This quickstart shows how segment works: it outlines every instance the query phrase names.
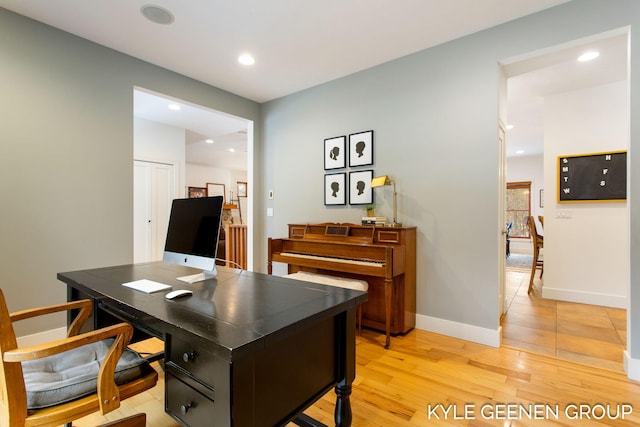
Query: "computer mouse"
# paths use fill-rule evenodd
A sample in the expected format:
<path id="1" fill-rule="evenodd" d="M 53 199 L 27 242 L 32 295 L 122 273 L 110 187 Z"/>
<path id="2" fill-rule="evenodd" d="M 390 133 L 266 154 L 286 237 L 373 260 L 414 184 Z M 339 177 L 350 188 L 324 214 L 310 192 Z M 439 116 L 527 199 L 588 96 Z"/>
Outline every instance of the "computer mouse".
<path id="1" fill-rule="evenodd" d="M 181 297 L 193 295 L 193 291 L 184 289 L 181 290 L 177 290 L 169 292 L 165 295 L 165 298 L 170 300 Z"/>

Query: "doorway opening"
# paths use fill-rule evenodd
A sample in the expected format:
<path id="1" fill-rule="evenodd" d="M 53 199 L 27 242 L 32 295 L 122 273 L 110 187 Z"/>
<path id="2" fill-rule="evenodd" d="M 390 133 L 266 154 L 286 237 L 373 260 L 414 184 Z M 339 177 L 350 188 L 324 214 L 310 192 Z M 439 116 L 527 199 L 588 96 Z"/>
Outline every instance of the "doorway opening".
<path id="1" fill-rule="evenodd" d="M 225 201 L 220 245 L 218 251 L 219 264 L 252 269 L 253 204 L 250 196 L 253 185 L 253 122 L 249 120 L 144 89 L 135 87 L 134 95 L 134 263 L 161 260 L 171 201 L 175 198 L 222 195 Z"/>
<path id="2" fill-rule="evenodd" d="M 628 30 L 622 29 L 553 48 L 503 63 L 507 91 L 506 182 L 531 182 L 531 214 L 534 218 L 543 217 L 543 225 L 538 223 L 537 228 L 544 236 L 544 279 L 537 272 L 532 293 L 527 293 L 532 266 L 516 268 L 507 266 L 505 296 L 507 309 L 502 322 L 502 344 L 509 346 L 616 369 L 623 370 L 623 352 L 626 347 L 626 311 L 628 292 L 629 250 L 628 209 L 627 203 L 561 203 L 557 201 L 558 175 L 558 160 L 561 156 L 628 149 L 629 112 L 628 105 Z M 532 255 L 533 244 L 529 238 L 510 238 L 510 250 L 512 254 Z M 576 59 L 585 51 L 599 51 L 601 56 L 590 62 L 580 62 Z M 613 239 L 608 225 L 614 221 L 618 224 Z"/>

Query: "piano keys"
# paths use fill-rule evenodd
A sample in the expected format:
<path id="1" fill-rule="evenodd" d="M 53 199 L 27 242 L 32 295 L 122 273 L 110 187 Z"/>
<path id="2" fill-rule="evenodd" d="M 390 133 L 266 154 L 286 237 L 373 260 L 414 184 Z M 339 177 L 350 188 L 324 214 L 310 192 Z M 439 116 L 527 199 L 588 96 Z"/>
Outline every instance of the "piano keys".
<path id="1" fill-rule="evenodd" d="M 369 283 L 369 300 L 363 304 L 362 325 L 385 332 L 385 347 L 389 348 L 391 335 L 403 334 L 415 327 L 416 314 L 416 227 L 378 227 L 365 225 L 349 224 L 321 223 L 323 224 L 288 224 L 288 238 L 268 238 L 268 273 L 272 274 L 273 262 L 288 263 L 288 274 L 300 271 L 364 280 Z"/>

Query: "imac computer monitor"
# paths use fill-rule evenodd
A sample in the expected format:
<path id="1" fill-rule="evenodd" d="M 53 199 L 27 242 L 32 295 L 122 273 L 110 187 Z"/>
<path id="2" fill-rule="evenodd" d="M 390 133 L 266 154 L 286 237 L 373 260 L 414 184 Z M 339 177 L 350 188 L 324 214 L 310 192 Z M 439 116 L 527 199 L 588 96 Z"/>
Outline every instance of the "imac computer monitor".
<path id="1" fill-rule="evenodd" d="M 205 280 L 216 275 L 216 259 L 223 204 L 223 196 L 182 199 L 174 199 L 172 203 L 164 252 L 163 261 L 204 270 L 202 273 L 176 278 L 179 280 L 191 283 Z"/>

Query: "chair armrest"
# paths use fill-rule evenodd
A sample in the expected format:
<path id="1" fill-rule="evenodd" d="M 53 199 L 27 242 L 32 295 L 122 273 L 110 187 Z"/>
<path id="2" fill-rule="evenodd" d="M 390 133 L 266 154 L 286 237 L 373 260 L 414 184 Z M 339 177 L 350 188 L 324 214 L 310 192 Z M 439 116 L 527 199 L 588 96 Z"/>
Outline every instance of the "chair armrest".
<path id="1" fill-rule="evenodd" d="M 79 312 L 71 324 L 68 328 L 67 335 L 69 337 L 77 335 L 80 331 L 80 329 L 90 315 L 93 307 L 92 301 L 87 299 L 60 304 L 35 308 L 10 313 L 10 318 L 12 322 L 18 321 L 38 316 L 45 315 L 68 310 L 79 309 Z"/>
<path id="2" fill-rule="evenodd" d="M 107 338 L 115 337 L 114 341 L 102 362 L 99 370 L 97 382 L 97 391 L 100 407 L 103 414 L 118 408 L 120 404 L 120 393 L 115 381 L 115 369 L 121 356 L 133 336 L 133 327 L 126 323 L 121 323 L 90 332 L 45 344 L 13 349 L 4 353 L 4 361 L 9 362 L 19 362 L 41 358 L 56 354 L 94 342 L 100 341 Z"/>
<path id="3" fill-rule="evenodd" d="M 4 353 L 4 360 L 8 362 L 20 362 L 28 360 L 33 360 L 46 357 L 76 348 L 93 342 L 97 342 L 107 338 L 122 336 L 126 341 L 125 345 L 129 343 L 133 332 L 132 326 L 126 323 L 122 323 L 110 326 L 71 337 L 43 344 L 9 350 Z"/>

